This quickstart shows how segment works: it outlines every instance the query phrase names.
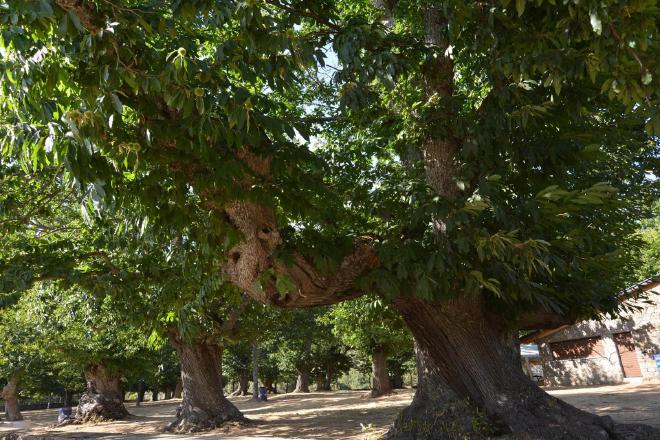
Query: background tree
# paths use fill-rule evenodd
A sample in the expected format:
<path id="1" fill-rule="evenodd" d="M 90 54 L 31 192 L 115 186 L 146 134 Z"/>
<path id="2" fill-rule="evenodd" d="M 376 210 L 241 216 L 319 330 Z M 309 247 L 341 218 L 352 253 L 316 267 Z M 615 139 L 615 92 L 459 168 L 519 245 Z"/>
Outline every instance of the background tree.
<path id="1" fill-rule="evenodd" d="M 333 332 L 340 338 L 343 343 L 359 353 L 366 355 L 370 361 L 373 382 L 371 396 L 376 397 L 391 392 L 393 384 L 388 371 L 388 358 L 412 350 L 412 337 L 405 327 L 405 325 L 398 315 L 379 298 L 371 296 L 364 296 L 354 300 L 333 306 L 330 318 L 333 325 Z"/>
<path id="2" fill-rule="evenodd" d="M 630 281 L 632 284 L 640 280 L 660 274 L 660 202 L 656 201 L 653 206 L 654 216 L 642 222 L 640 232 L 641 237 L 644 243 L 641 250 L 641 263 L 635 274 L 636 279 Z"/>

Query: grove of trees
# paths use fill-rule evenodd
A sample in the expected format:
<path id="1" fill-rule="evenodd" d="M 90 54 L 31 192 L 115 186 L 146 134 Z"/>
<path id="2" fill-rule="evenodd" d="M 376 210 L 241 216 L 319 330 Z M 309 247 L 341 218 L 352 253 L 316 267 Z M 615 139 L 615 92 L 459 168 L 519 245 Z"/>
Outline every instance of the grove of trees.
<path id="1" fill-rule="evenodd" d="M 625 425 L 578 409 L 544 392 L 521 371 L 518 337 L 525 331 L 555 327 L 621 310 L 616 292 L 639 277 L 657 275 L 660 154 L 660 81 L 659 8 L 654 0 L 337 0 L 1 0 L 0 9 L 0 366 L 7 419 L 20 419 L 19 395 L 80 395 L 75 422 L 125 418 L 125 394 L 183 390 L 183 401 L 170 430 L 195 431 L 245 419 L 225 393 L 247 394 L 261 385 L 272 391 L 328 390 L 350 367 L 372 372 L 372 396 L 388 394 L 415 357 L 418 381 L 414 400 L 389 430 L 389 439 L 483 438 L 494 435 L 541 439 L 657 438 L 658 431 L 644 425 Z"/>

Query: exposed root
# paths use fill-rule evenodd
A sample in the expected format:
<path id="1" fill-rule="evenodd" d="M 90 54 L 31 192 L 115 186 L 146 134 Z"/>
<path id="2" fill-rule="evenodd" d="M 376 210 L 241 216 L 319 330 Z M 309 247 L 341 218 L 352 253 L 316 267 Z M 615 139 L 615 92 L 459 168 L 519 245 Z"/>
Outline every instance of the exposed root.
<path id="1" fill-rule="evenodd" d="M 247 425 L 249 421 L 238 409 L 230 403 L 215 414 L 212 415 L 201 409 L 188 405 L 181 405 L 177 410 L 177 418 L 167 426 L 166 431 L 178 433 L 191 433 L 205 431 L 217 428 L 228 422 L 236 422 L 242 425 Z"/>

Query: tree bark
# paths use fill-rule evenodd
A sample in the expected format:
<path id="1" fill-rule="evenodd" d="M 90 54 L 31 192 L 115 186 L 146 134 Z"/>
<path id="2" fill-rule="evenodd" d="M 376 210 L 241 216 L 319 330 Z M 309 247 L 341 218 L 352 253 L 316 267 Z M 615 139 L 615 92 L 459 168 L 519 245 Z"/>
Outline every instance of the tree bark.
<path id="1" fill-rule="evenodd" d="M 420 386 L 411 407 L 403 417 L 419 414 L 427 414 L 429 407 L 440 413 L 450 411 L 449 416 L 459 425 L 468 426 L 467 435 L 477 438 L 487 434 L 512 434 L 518 438 L 549 439 L 635 439 L 660 438 L 660 431 L 641 425 L 617 425 L 608 417 L 600 417 L 580 410 L 544 392 L 525 375 L 521 366 L 517 332 L 503 325 L 481 297 L 463 298 L 434 303 L 415 298 L 397 298 L 395 305 L 410 328 L 418 345 L 418 361 L 421 356 Z M 439 435 L 424 437 L 401 436 L 405 420 L 398 425 L 399 438 L 448 438 Z M 407 423 L 409 433 L 416 423 Z M 456 408 L 464 409 L 456 414 Z"/>
<path id="2" fill-rule="evenodd" d="M 177 379 L 177 383 L 176 383 L 173 395 L 174 398 L 182 398 L 183 385 L 181 377 L 180 377 Z"/>
<path id="3" fill-rule="evenodd" d="M 218 345 L 206 342 L 186 343 L 181 340 L 175 330 L 169 330 L 170 341 L 178 353 L 181 364 L 183 391 L 183 401 L 177 412 L 177 419 L 168 425 L 168 430 L 179 432 L 195 432 L 214 428 L 228 421 L 237 421 L 242 422 L 247 421 L 239 410 L 224 396 L 222 376 L 222 350 Z"/>
<path id="4" fill-rule="evenodd" d="M 247 370 L 241 370 L 239 373 L 239 387 L 230 396 L 244 396 L 248 395 L 249 377 Z"/>
<path id="5" fill-rule="evenodd" d="M 310 393 L 309 387 L 310 371 L 306 368 L 299 368 L 298 373 L 297 380 L 295 389 L 292 391 L 295 393 Z"/>
<path id="6" fill-rule="evenodd" d="M 371 392 L 371 397 L 377 397 L 391 393 L 391 386 L 387 369 L 387 356 L 383 351 L 377 350 L 372 355 L 372 366 L 373 384 Z"/>
<path id="7" fill-rule="evenodd" d="M 88 365 L 85 369 L 85 375 L 87 390 L 80 398 L 76 413 L 75 419 L 76 423 L 97 422 L 111 420 L 118 420 L 125 419 L 129 414 L 123 403 L 123 396 L 120 384 L 121 374 L 108 368 L 102 363 Z"/>
<path id="8" fill-rule="evenodd" d="M 155 389 L 156 390 L 152 390 L 152 402 L 158 401 L 158 397 L 159 391 Z"/>
<path id="9" fill-rule="evenodd" d="M 20 411 L 18 400 L 18 379 L 15 375 L 9 378 L 8 383 L 4 386 L 0 395 L 5 402 L 5 417 L 7 421 L 19 421 L 24 419 Z"/>

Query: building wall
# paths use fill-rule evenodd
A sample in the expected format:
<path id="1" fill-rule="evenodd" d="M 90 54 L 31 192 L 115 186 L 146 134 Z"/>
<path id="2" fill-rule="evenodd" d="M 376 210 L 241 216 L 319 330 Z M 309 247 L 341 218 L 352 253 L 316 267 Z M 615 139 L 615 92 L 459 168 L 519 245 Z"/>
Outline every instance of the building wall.
<path id="1" fill-rule="evenodd" d="M 543 362 L 544 380 L 548 386 L 576 386 L 610 384 L 620 383 L 624 381 L 624 377 L 616 346 L 612 334 L 630 331 L 634 341 L 637 358 L 644 381 L 660 382 L 660 369 L 656 367 L 655 355 L 660 355 L 660 285 L 656 285 L 647 290 L 646 300 L 631 303 L 641 309 L 626 313 L 619 319 L 596 321 L 584 321 L 569 327 L 538 341 L 540 355 Z M 601 337 L 602 347 L 597 353 L 590 353 L 587 358 L 571 359 L 554 359 L 550 343 L 598 336 Z"/>

